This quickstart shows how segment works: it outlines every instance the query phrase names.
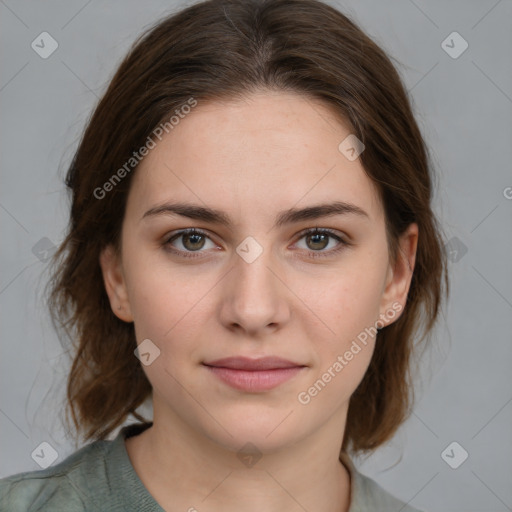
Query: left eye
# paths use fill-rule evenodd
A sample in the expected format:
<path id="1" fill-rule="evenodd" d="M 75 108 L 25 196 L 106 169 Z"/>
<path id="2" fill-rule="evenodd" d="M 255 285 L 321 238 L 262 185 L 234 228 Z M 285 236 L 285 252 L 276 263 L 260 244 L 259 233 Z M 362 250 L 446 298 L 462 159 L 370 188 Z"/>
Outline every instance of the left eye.
<path id="1" fill-rule="evenodd" d="M 316 228 L 302 233 L 300 240 L 304 239 L 306 244 L 311 244 L 305 247 L 305 250 L 311 250 L 314 252 L 330 252 L 328 251 L 322 251 L 329 246 L 329 241 L 335 240 L 337 243 L 333 244 L 335 248 L 340 244 L 344 245 L 344 240 L 340 237 L 336 235 L 330 230 Z"/>

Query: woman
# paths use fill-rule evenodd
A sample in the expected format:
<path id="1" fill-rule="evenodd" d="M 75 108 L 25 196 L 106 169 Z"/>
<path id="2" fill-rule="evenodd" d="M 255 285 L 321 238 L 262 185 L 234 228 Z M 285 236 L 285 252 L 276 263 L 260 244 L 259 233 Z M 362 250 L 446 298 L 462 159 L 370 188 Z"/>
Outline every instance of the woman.
<path id="1" fill-rule="evenodd" d="M 56 255 L 50 305 L 55 318 L 77 345 L 68 381 L 68 404 L 74 430 L 89 443 L 60 463 L 44 470 L 13 475 L 0 481 L 1 510 L 199 510 L 415 511 L 356 470 L 350 456 L 373 451 L 392 437 L 411 409 L 409 363 L 416 341 L 425 339 L 435 323 L 448 284 L 438 225 L 431 208 L 431 172 L 424 143 L 399 76 L 385 53 L 343 14 L 316 0 L 226 1 L 199 2 L 162 21 L 140 38 L 121 64 L 87 126 L 66 178 L 72 197 L 69 232 Z M 105 439 L 131 415 L 142 422 L 122 427 L 113 441 Z M 154 410 L 151 422 L 136 410 L 149 399 Z"/>

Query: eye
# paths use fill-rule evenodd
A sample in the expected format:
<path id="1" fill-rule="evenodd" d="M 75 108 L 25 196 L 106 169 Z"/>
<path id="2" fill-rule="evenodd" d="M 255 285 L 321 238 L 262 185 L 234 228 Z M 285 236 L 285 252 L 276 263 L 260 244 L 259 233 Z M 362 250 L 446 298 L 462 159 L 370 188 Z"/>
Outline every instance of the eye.
<path id="1" fill-rule="evenodd" d="M 309 229 L 301 232 L 299 241 L 304 239 L 306 247 L 302 248 L 309 252 L 311 257 L 327 257 L 340 251 L 350 244 L 340 236 L 333 231 L 326 228 L 322 229 L 318 228 Z M 331 243 L 333 242 L 330 250 L 325 250 Z"/>
<path id="2" fill-rule="evenodd" d="M 169 238 L 164 242 L 164 246 L 172 252 L 177 253 L 181 256 L 191 258 L 197 257 L 200 255 L 190 254 L 196 252 L 205 252 L 200 249 L 204 249 L 207 244 L 206 241 L 209 240 L 212 246 L 205 249 L 218 247 L 212 241 L 206 233 L 201 230 L 195 228 L 191 228 L 176 233 Z"/>
<path id="3" fill-rule="evenodd" d="M 206 232 L 196 228 L 190 228 L 175 233 L 165 240 L 163 244 L 166 250 L 183 257 L 188 258 L 202 257 L 203 249 L 214 249 L 218 247 L 211 239 Z M 317 227 L 302 231 L 299 235 L 299 241 L 305 240 L 306 247 L 299 248 L 308 252 L 310 258 L 327 257 L 337 253 L 351 244 L 335 232 L 327 228 L 321 229 Z M 333 247 L 329 250 L 325 250 L 332 243 Z M 208 240 L 211 245 L 208 248 Z"/>

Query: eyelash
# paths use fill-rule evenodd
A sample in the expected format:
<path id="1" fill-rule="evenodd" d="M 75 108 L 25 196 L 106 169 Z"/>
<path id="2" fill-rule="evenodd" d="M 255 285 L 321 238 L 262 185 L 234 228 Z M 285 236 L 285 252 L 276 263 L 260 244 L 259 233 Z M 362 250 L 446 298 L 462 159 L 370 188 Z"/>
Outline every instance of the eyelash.
<path id="1" fill-rule="evenodd" d="M 322 228 L 314 227 L 302 231 L 297 235 L 299 236 L 298 241 L 308 235 L 324 234 L 334 239 L 340 243 L 337 248 L 326 251 L 309 251 L 311 259 L 329 257 L 338 253 L 352 244 L 342 238 L 329 228 Z M 190 229 L 181 230 L 165 240 L 163 245 L 171 252 L 185 258 L 201 258 L 200 253 L 205 251 L 183 251 L 175 249 L 171 244 L 175 240 L 185 235 L 199 235 L 211 239 L 205 231 L 197 228 L 188 228 Z"/>

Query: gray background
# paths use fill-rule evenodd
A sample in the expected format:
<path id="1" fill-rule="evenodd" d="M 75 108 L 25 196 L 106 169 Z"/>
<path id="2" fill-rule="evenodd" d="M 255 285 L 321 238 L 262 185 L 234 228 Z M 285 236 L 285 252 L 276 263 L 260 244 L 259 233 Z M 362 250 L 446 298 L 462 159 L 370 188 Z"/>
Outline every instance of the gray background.
<path id="1" fill-rule="evenodd" d="M 415 506 L 430 511 L 512 511 L 512 393 L 511 362 L 512 274 L 511 269 L 512 149 L 512 0 L 458 1 L 348 1 L 330 2 L 358 22 L 395 60 L 411 95 L 417 119 L 431 150 L 439 177 L 435 203 L 450 250 L 451 298 L 433 337 L 433 348 L 421 359 L 415 412 L 390 443 L 357 465 L 389 491 Z M 1 318 L 0 399 L 0 478 L 17 472 L 40 469 L 30 455 L 44 440 L 56 449 L 59 462 L 76 449 L 64 435 L 59 421 L 68 362 L 49 320 L 41 294 L 45 281 L 45 258 L 63 237 L 68 205 L 62 180 L 87 118 L 132 41 L 150 23 L 186 4 L 167 1 L 51 1 L 39 2 L 0 0 L 1 73 L 0 77 L 1 131 L 1 173 L 0 216 L 2 239 L 0 289 Z M 42 31 L 48 31 L 60 46 L 48 59 L 42 59 L 30 46 Z M 453 470 L 440 455 L 454 440 L 468 452 L 469 459 Z M 470 44 L 457 59 L 448 55 L 440 44 L 455 30 Z M 450 460 L 458 460 L 461 448 L 455 448 Z M 454 41 L 452 52 L 461 48 L 460 41 Z"/>

